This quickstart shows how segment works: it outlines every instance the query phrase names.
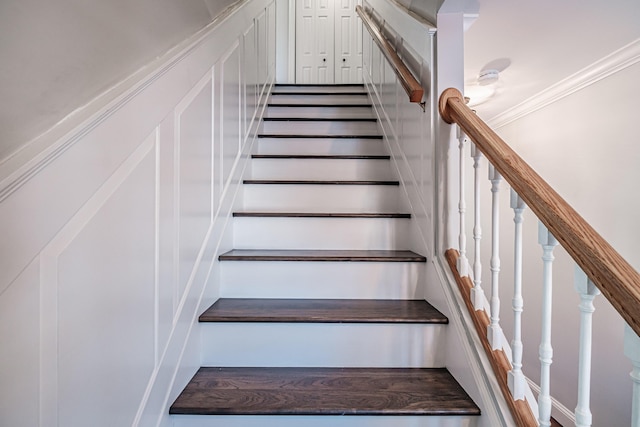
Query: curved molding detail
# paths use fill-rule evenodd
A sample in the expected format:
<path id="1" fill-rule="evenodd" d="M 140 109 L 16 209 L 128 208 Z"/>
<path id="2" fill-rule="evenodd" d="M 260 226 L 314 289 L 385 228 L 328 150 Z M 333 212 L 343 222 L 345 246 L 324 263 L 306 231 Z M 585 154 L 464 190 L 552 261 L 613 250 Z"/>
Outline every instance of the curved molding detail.
<path id="1" fill-rule="evenodd" d="M 519 104 L 487 121 L 493 129 L 498 129 L 578 91 L 610 76 L 628 67 L 640 62 L 640 37 L 612 53 L 542 91 Z"/>

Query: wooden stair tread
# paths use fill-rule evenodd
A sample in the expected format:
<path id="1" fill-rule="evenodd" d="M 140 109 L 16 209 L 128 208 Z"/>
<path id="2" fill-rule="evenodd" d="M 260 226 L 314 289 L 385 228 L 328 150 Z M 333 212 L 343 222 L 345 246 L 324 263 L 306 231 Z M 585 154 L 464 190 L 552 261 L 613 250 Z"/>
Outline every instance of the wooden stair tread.
<path id="1" fill-rule="evenodd" d="M 258 138 L 312 138 L 316 139 L 323 138 L 346 139 L 383 139 L 383 136 L 378 134 L 329 134 L 325 135 L 319 134 L 277 134 L 263 133 L 258 135 Z"/>
<path id="2" fill-rule="evenodd" d="M 313 122 L 377 122 L 377 118 L 373 117 L 264 117 L 262 121 L 279 122 L 306 122 L 304 121 Z"/>
<path id="3" fill-rule="evenodd" d="M 202 367 L 195 375 L 170 408 L 170 414 L 232 415 L 479 415 L 481 411 L 445 368 L 420 369 L 416 368 L 251 368 Z"/>
<path id="4" fill-rule="evenodd" d="M 233 217 L 265 217 L 274 218 L 279 217 L 302 218 L 411 218 L 411 214 L 407 213 L 318 213 L 296 212 L 249 212 L 246 211 L 242 212 L 234 212 Z"/>
<path id="5" fill-rule="evenodd" d="M 269 102 L 266 107 L 290 107 L 303 108 L 326 107 L 343 107 L 347 108 L 372 107 L 371 104 L 358 103 L 350 104 L 345 104 L 323 103 L 305 104 L 289 103 L 277 103 Z"/>
<path id="6" fill-rule="evenodd" d="M 337 91 L 333 90 L 317 91 L 290 91 L 282 89 L 277 89 L 279 90 L 272 91 L 270 95 L 300 95 L 305 96 L 328 95 L 353 96 L 368 96 L 368 93 L 361 91 Z"/>
<path id="7" fill-rule="evenodd" d="M 202 314 L 199 318 L 200 322 L 253 322 L 296 323 L 392 323 L 447 324 L 449 319 L 424 300 L 375 300 L 353 299 L 247 299 L 221 298 Z"/>
<path id="8" fill-rule="evenodd" d="M 253 159 L 334 159 L 377 160 L 390 160 L 390 155 L 377 155 L 355 154 L 344 154 L 340 155 L 324 154 L 254 154 L 250 157 Z"/>
<path id="9" fill-rule="evenodd" d="M 300 185 L 385 185 L 398 186 L 400 181 L 386 180 L 277 180 L 255 179 L 243 180 L 243 184 L 262 184 L 266 185 L 273 184 Z"/>
<path id="10" fill-rule="evenodd" d="M 426 262 L 426 258 L 414 252 L 405 250 L 265 250 L 243 249 L 234 249 L 219 256 L 219 260 L 224 261 L 324 261 L 328 262 L 335 261 L 374 262 Z"/>

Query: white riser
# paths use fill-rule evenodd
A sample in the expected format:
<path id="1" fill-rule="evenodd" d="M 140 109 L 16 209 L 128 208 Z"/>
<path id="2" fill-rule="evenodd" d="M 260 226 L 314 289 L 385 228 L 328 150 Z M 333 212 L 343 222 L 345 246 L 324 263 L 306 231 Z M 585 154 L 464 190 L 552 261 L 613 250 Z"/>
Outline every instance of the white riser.
<path id="1" fill-rule="evenodd" d="M 375 118 L 375 115 L 371 107 L 277 107 L 271 106 L 266 110 L 265 117 L 274 118 Z"/>
<path id="2" fill-rule="evenodd" d="M 324 136 L 341 135 L 379 135 L 380 131 L 376 122 L 344 121 L 264 121 L 263 126 L 262 133 L 266 134 L 289 135 L 320 135 Z"/>
<path id="3" fill-rule="evenodd" d="M 277 184 L 248 184 L 243 186 L 244 194 L 244 209 L 256 211 L 321 212 L 394 212 L 398 209 L 400 192 L 398 186 L 390 185 L 290 185 Z"/>
<path id="4" fill-rule="evenodd" d="M 342 104 L 355 105 L 355 104 L 362 105 L 371 105 L 371 102 L 368 96 L 364 95 L 353 96 L 339 95 L 315 95 L 311 96 L 305 95 L 272 95 L 269 102 L 271 104 L 298 104 L 303 105 L 326 104 L 334 104 L 338 105 Z"/>
<path id="5" fill-rule="evenodd" d="M 402 324 L 276 323 L 205 323 L 201 323 L 202 366 L 253 367 L 413 367 L 417 368 L 444 367 L 443 342 L 446 324 Z"/>
<path id="6" fill-rule="evenodd" d="M 221 263 L 220 284 L 220 296 L 228 298 L 294 298 L 387 299 L 424 299 L 425 263 L 393 262 L 312 262 L 300 261 L 296 262 L 242 261 L 226 261 Z"/>
<path id="7" fill-rule="evenodd" d="M 365 159 L 252 159 L 251 172 L 252 179 L 319 180 L 388 180 L 393 179 L 389 160 Z"/>
<path id="8" fill-rule="evenodd" d="M 363 155 L 389 155 L 381 139 L 361 139 L 355 138 L 351 139 L 311 138 L 288 138 L 284 139 L 272 138 L 259 138 L 258 145 L 257 154 L 278 154 L 291 155 L 295 154 L 338 155 L 346 154 Z"/>
<path id="9" fill-rule="evenodd" d="M 393 218 L 272 218 L 237 217 L 234 220 L 234 248 L 239 249 L 344 249 L 367 250 L 405 249 L 410 241 L 409 236 L 410 220 Z"/>
<path id="10" fill-rule="evenodd" d="M 177 415 L 172 417 L 174 421 L 173 427 L 475 427 L 479 417 L 465 416 L 351 416 L 278 416 L 274 415 L 262 416 L 209 416 L 187 415 Z"/>

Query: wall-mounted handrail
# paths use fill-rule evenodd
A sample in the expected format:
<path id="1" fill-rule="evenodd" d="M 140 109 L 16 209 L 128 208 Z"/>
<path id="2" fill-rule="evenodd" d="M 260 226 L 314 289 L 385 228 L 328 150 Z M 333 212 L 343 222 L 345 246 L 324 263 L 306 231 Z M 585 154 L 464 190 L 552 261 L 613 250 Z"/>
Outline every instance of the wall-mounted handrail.
<path id="1" fill-rule="evenodd" d="M 410 102 L 417 103 L 421 103 L 423 97 L 424 91 L 420 84 L 399 56 L 391 44 L 384 36 L 378 27 L 360 5 L 357 5 L 356 11 L 375 42 L 380 48 L 383 54 L 390 64 L 395 73 L 398 77 L 401 84 L 409 97 Z"/>
<path id="2" fill-rule="evenodd" d="M 442 93 L 439 102 L 440 113 L 445 122 L 458 124 L 462 129 L 542 222 L 636 333 L 640 336 L 640 274 L 602 237 L 545 181 L 520 157 L 479 117 L 465 104 L 462 94 L 457 89 L 449 88 Z"/>

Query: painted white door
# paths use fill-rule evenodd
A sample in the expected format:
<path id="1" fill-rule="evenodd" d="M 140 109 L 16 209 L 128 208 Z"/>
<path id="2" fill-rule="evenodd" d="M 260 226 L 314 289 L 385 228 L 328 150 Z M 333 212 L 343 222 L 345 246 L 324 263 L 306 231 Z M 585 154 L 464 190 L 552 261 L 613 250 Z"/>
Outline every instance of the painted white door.
<path id="1" fill-rule="evenodd" d="M 361 3 L 361 0 L 335 0 L 335 39 L 334 43 L 335 49 L 335 83 L 339 84 L 354 83 L 362 83 L 362 24 L 355 10 L 356 5 Z"/>
<path id="2" fill-rule="evenodd" d="M 309 84 L 334 84 L 334 0 L 303 0 L 296 3 L 296 83 Z"/>
<path id="3" fill-rule="evenodd" d="M 362 83 L 362 53 L 361 24 L 354 9 L 362 0 L 303 0 L 296 2 L 296 83 L 307 84 Z"/>

